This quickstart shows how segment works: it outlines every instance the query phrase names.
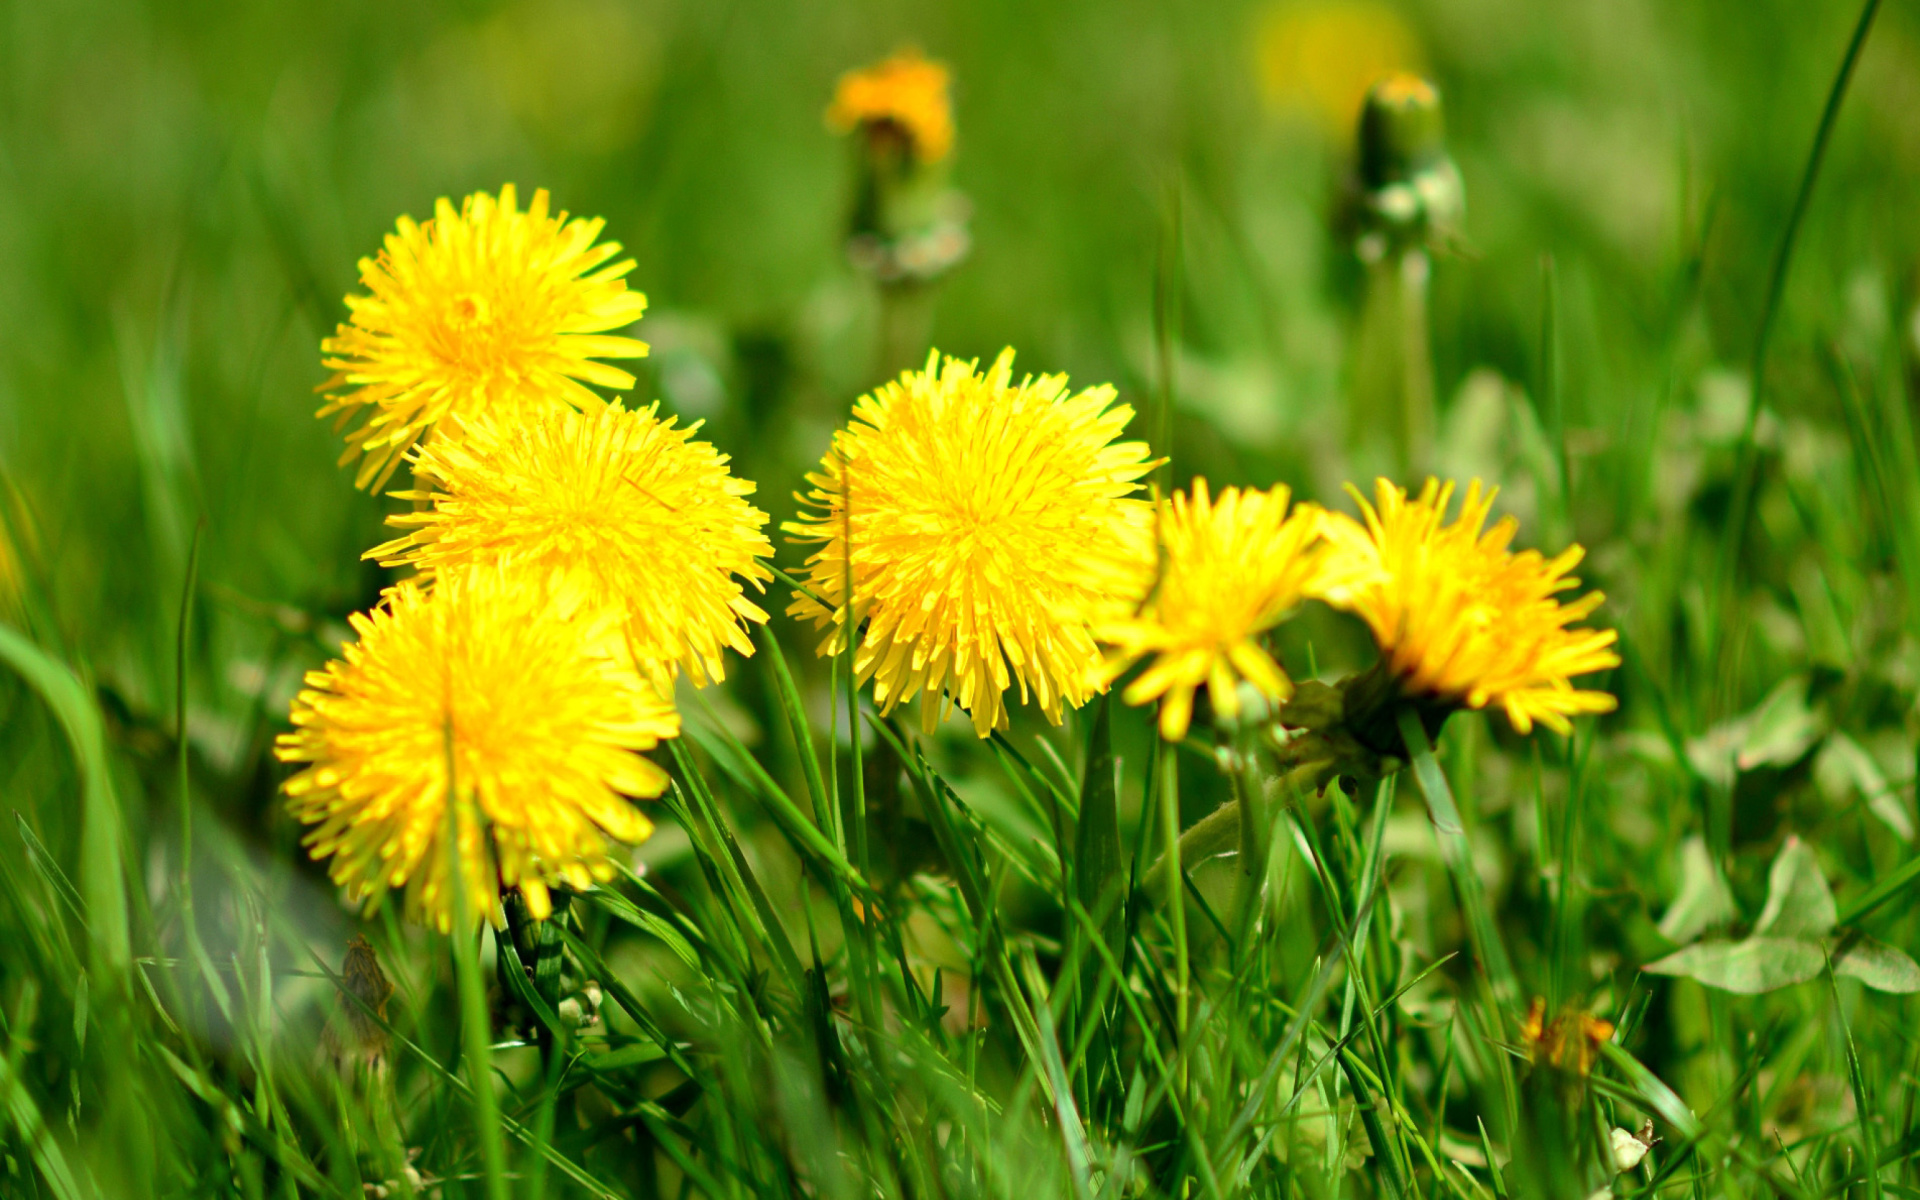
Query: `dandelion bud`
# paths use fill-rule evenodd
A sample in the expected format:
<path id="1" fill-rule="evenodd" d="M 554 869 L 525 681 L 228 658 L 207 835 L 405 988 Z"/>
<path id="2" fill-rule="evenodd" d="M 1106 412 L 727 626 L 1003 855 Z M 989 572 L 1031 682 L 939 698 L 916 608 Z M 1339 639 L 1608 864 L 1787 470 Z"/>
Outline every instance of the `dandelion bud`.
<path id="1" fill-rule="evenodd" d="M 1359 140 L 1362 181 L 1370 190 L 1405 180 L 1445 158 L 1443 117 L 1439 94 L 1428 81 L 1403 71 L 1389 76 L 1370 89 L 1361 111 Z"/>
<path id="2" fill-rule="evenodd" d="M 946 67 L 908 48 L 879 63 L 842 75 L 825 119 L 835 132 L 855 134 L 856 186 L 849 222 L 848 256 L 854 264 L 886 285 L 932 281 L 963 259 L 971 244 L 966 225 L 969 207 L 963 195 L 947 187 L 947 168 L 954 137 Z"/>
<path id="3" fill-rule="evenodd" d="M 1457 168 L 1446 153 L 1443 110 L 1438 90 L 1424 78 L 1404 72 L 1388 76 L 1370 89 L 1361 112 L 1358 137 L 1358 168 L 1362 233 L 1360 245 L 1363 258 L 1377 258 L 1393 245 L 1420 244 L 1452 233 L 1464 210 L 1464 191 Z"/>
<path id="4" fill-rule="evenodd" d="M 343 1070 L 359 1064 L 376 1071 L 382 1070 L 389 1048 L 389 1038 L 383 1023 L 387 1018 L 387 1005 L 394 989 L 382 970 L 373 947 L 363 935 L 355 934 L 348 943 L 341 969 L 342 984 L 347 995 L 339 997 L 339 1019 L 328 1024 L 322 1034 L 322 1048 L 329 1058 Z"/>
<path id="5" fill-rule="evenodd" d="M 1631 1133 L 1623 1128 L 1613 1128 L 1610 1132 L 1610 1150 L 1615 1170 L 1620 1173 L 1631 1171 L 1638 1167 L 1659 1139 L 1654 1136 L 1652 1120 L 1644 1121 L 1638 1133 Z"/>

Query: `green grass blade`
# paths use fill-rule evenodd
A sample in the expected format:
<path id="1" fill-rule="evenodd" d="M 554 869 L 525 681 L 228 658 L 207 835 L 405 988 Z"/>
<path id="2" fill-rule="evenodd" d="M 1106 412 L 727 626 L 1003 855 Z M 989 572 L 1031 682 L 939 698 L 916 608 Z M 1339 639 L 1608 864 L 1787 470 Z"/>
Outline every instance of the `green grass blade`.
<path id="1" fill-rule="evenodd" d="M 1744 421 L 1736 452 L 1737 464 L 1729 519 L 1725 523 L 1720 555 L 1722 584 L 1720 633 L 1726 633 L 1726 607 L 1734 600 L 1740 548 L 1745 538 L 1755 485 L 1757 428 L 1764 404 L 1768 359 L 1772 336 L 1797 242 L 1849 85 L 1880 6 L 1880 0 L 1865 0 L 1831 87 L 1801 177 L 1800 183 L 1776 252 L 1764 296 L 1749 369 L 1750 389 Z M 1723 657 L 1731 652 L 1726 648 L 1737 639 L 1723 637 Z"/>
<path id="2" fill-rule="evenodd" d="M 1849 1083 L 1856 1106 L 1855 1121 L 1863 1163 L 1865 1193 L 1869 1200 L 1880 1200 L 1884 1193 L 1881 1177 L 1880 1150 L 1872 1114 L 1877 1111 L 1873 1105 L 1851 1025 L 1847 1018 L 1835 975 L 1829 960 L 1826 973 L 1830 994 L 1841 1035 Z"/>
<path id="3" fill-rule="evenodd" d="M 103 984 L 125 972 L 131 960 L 129 921 L 123 865 L 123 825 L 115 794 L 100 713 L 78 675 L 5 623 L 0 623 L 0 659 L 25 679 L 53 711 L 68 738 L 83 782 L 80 892 L 85 901 L 95 972 Z"/>
<path id="4" fill-rule="evenodd" d="M 459 794 L 454 770 L 453 731 L 450 719 L 444 733 L 447 776 L 447 790 L 443 828 L 453 915 L 448 940 L 451 948 L 459 1002 L 461 1042 L 468 1069 L 473 1128 L 479 1145 L 489 1200 L 508 1200 L 506 1162 L 491 1063 L 491 1028 L 477 957 L 477 938 L 469 925 L 470 915 L 460 833 L 461 809 L 470 802 Z M 477 811 L 469 818 L 477 822 L 483 819 Z"/>
<path id="5" fill-rule="evenodd" d="M 763 626 L 759 631 L 761 650 L 769 667 L 775 686 L 773 690 L 795 747 L 818 826 L 830 832 L 836 849 L 844 856 L 843 836 L 834 817 L 830 794 L 820 767 L 819 759 L 801 697 L 778 640 L 770 628 Z"/>
<path id="6" fill-rule="evenodd" d="M 1412 757 L 1411 767 L 1427 801 L 1436 834 L 1465 909 L 1476 952 L 1493 985 L 1496 998 L 1509 1012 L 1518 1003 L 1521 989 L 1483 891 L 1459 811 L 1423 726 L 1412 710 L 1402 710 L 1398 725 Z"/>
<path id="7" fill-rule="evenodd" d="M 814 860 L 847 886 L 862 892 L 870 891 L 862 874 L 852 866 L 839 848 L 822 833 L 821 829 L 804 815 L 776 782 L 730 732 L 716 722 L 712 731 L 688 728 L 685 735 L 709 753 L 721 768 L 762 801 L 775 822 L 808 860 Z M 668 743 L 679 763 L 685 752 L 677 739 Z M 690 759 L 683 769 L 692 770 Z"/>
<path id="8" fill-rule="evenodd" d="M 24 1082 L 19 1077 L 9 1055 L 0 1057 L 0 1093 L 6 1097 L 6 1108 L 19 1143 L 25 1147 L 48 1187 L 59 1200 L 85 1200 L 85 1195 L 77 1184 L 64 1152 L 48 1127 Z"/>

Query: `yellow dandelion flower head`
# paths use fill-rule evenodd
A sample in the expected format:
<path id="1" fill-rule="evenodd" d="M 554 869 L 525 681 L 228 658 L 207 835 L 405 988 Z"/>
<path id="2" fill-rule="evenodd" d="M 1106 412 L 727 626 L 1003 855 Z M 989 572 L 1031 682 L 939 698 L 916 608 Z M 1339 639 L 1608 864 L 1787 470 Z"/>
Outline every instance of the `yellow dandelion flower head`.
<path id="1" fill-rule="evenodd" d="M 1275 704 L 1289 696 L 1293 688 L 1283 669 L 1260 643 L 1261 636 L 1282 622 L 1313 589 L 1327 586 L 1329 563 L 1321 537 L 1322 512 L 1314 505 L 1289 506 L 1290 490 L 1282 485 L 1266 491 L 1228 487 L 1212 498 L 1205 479 L 1195 479 L 1189 493 L 1177 493 L 1157 509 L 1157 535 L 1143 547 L 1126 596 L 1129 611 L 1096 624 L 1096 637 L 1113 648 L 1101 671 L 1110 680 L 1146 656 L 1154 659 L 1123 696 L 1130 705 L 1161 701 L 1160 726 L 1163 737 L 1179 741 L 1189 730 L 1195 691 L 1205 685 L 1215 709 L 1230 719 L 1240 714 L 1238 684 L 1243 679 Z"/>
<path id="2" fill-rule="evenodd" d="M 457 212 L 446 197 L 437 201 L 434 217 L 422 224 L 403 216 L 378 256 L 359 261 L 360 278 L 368 294 L 346 297 L 352 318 L 322 343 L 324 365 L 335 373 L 320 389 L 328 397 L 318 416 L 336 416 L 342 427 L 357 414 L 365 418 L 348 436 L 342 466 L 360 458 L 356 486 L 383 484 L 409 448 L 432 428 L 448 434 L 477 414 L 521 415 L 551 406 L 598 407 L 603 401 L 585 385 L 630 389 L 635 377 L 598 359 L 644 357 L 646 343 L 608 333 L 638 321 L 647 305 L 643 294 L 629 290 L 623 277 L 635 266 L 631 258 L 613 262 L 620 244 L 596 241 L 605 222 L 550 213 L 548 193 L 537 189 L 527 210 L 519 210 L 512 184 L 495 197 L 481 192 L 466 197 Z"/>
<path id="3" fill-rule="evenodd" d="M 924 58 L 917 49 L 907 48 L 878 63 L 842 74 L 825 118 L 833 131 L 844 133 L 863 126 L 891 125 L 904 133 L 917 160 L 923 163 L 941 162 L 950 152 L 955 137 L 949 95 L 949 70 L 944 64 Z"/>
<path id="4" fill-rule="evenodd" d="M 746 500 L 756 485 L 729 473 L 729 458 L 670 417 L 660 418 L 657 405 L 629 411 L 616 404 L 589 413 L 557 408 L 512 426 L 488 417 L 477 420 L 460 440 L 437 439 L 416 449 L 412 457 L 421 489 L 394 493 L 424 507 L 389 517 L 388 524 L 412 531 L 367 553 L 386 566 L 414 566 L 428 576 L 478 563 L 504 562 L 560 574 L 578 594 L 615 611 L 626 650 L 664 695 L 682 668 L 697 682 L 724 678 L 723 649 L 753 654 L 744 623 L 765 621 L 768 614 L 745 595 L 742 578 L 760 588 L 773 575 L 759 560 L 772 557 L 766 514 Z"/>
<path id="5" fill-rule="evenodd" d="M 518 888 L 536 918 L 550 912 L 548 887 L 560 880 L 582 888 L 611 877 L 610 842 L 639 842 L 653 826 L 626 798 L 656 796 L 667 786 L 665 773 L 638 753 L 679 732 L 675 710 L 629 668 L 604 653 L 605 633 L 557 589 L 530 572 L 485 568 L 442 576 L 430 592 L 409 581 L 396 586 L 372 612 L 351 618 L 359 639 L 322 670 L 310 672 L 292 706 L 293 731 L 277 738 L 277 758 L 308 765 L 283 785 L 292 814 L 313 827 L 304 840 L 314 858 L 331 858 L 330 875 L 354 901 L 376 906 L 392 891 L 404 890 L 406 915 L 445 931 L 495 915 L 502 889 Z M 449 860 L 447 803 L 451 792 L 467 912 L 455 914 Z"/>
<path id="6" fill-rule="evenodd" d="M 1456 487 L 1430 479 L 1416 499 L 1382 478 L 1372 505 L 1354 491 L 1365 525 L 1339 514 L 1328 517 L 1327 535 L 1337 554 L 1374 573 L 1358 583 L 1337 581 L 1321 593 L 1331 603 L 1365 619 L 1404 694 L 1479 709 L 1491 704 L 1502 708 L 1516 731 L 1527 734 L 1537 722 L 1562 733 L 1571 732 L 1570 717 L 1614 710 L 1617 700 L 1605 692 L 1575 690 L 1571 678 L 1619 666 L 1615 631 L 1570 627 L 1594 613 L 1605 597 L 1596 591 L 1563 605 L 1556 596 L 1580 585 L 1569 573 L 1585 554 L 1577 544 L 1549 561 L 1536 551 L 1510 551 L 1518 524 L 1510 515 L 1486 529 L 1495 493 L 1471 482 L 1453 523 L 1444 521 Z"/>
<path id="7" fill-rule="evenodd" d="M 1264 11 L 1253 42 L 1263 94 L 1275 109 L 1305 114 L 1330 138 L 1345 139 L 1351 136 L 1367 93 L 1377 82 L 1398 72 L 1420 69 L 1423 57 L 1418 36 L 1394 7 L 1371 0 L 1279 0 Z"/>
<path id="8" fill-rule="evenodd" d="M 854 627 L 867 623 L 854 659 L 859 679 L 872 679 L 883 712 L 923 691 L 923 727 L 931 731 L 950 701 L 967 710 L 980 737 L 1007 725 L 1002 695 L 1017 678 L 1023 701 L 1031 694 L 1050 721 L 1061 721 L 1063 705 L 1080 706 L 1092 692 L 1098 653 L 1089 628 L 1090 613 L 1103 599 L 1097 562 L 1127 523 L 1145 523 L 1152 510 L 1132 494 L 1152 466 L 1145 443 L 1116 441 L 1133 414 L 1108 384 L 1070 394 L 1064 374 L 1013 380 L 1010 348 L 982 374 L 975 363 L 930 354 L 924 370 L 908 372 L 858 401 L 849 427 L 837 434 L 806 499 L 817 510 L 784 527 L 797 541 L 825 543 L 807 561 L 811 596 L 800 596 L 788 611 L 838 629 L 821 647 L 822 655 L 844 648 L 847 585 L 852 583 Z"/>

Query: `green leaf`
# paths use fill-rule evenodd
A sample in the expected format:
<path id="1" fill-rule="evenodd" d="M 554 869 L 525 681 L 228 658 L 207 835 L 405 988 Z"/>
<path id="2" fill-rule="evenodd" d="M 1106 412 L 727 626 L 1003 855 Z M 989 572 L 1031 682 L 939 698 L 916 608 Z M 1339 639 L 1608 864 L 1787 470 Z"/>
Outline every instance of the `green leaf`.
<path id="1" fill-rule="evenodd" d="M 1759 994 L 1806 981 L 1819 975 L 1825 966 L 1825 955 L 1818 943 L 1798 937 L 1755 936 L 1739 942 L 1708 942 L 1695 944 L 1646 965 L 1643 969 L 1649 973 L 1689 977 L 1705 985 L 1738 994 Z"/>
<path id="2" fill-rule="evenodd" d="M 1660 920 L 1658 927 L 1661 934 L 1674 943 L 1686 943 L 1694 940 L 1710 927 L 1732 920 L 1738 914 L 1733 898 L 1714 862 L 1703 838 L 1696 835 L 1685 840 L 1681 847 L 1681 881 L 1679 894 Z"/>
<path id="3" fill-rule="evenodd" d="M 636 1042 L 609 1052 L 586 1055 L 582 1061 L 586 1068 L 596 1073 L 612 1073 L 663 1060 L 666 1056 L 664 1051 L 657 1045 L 647 1042 Z"/>
<path id="4" fill-rule="evenodd" d="M 1802 759 L 1826 731 L 1823 718 L 1805 702 L 1809 681 L 1805 675 L 1793 675 L 1782 681 L 1755 709 L 1717 725 L 1685 745 L 1687 757 L 1698 774 L 1723 787 L 1730 787 L 1739 773 L 1764 766 L 1784 767 Z"/>
<path id="5" fill-rule="evenodd" d="M 1858 794 L 1865 802 L 1868 809 L 1903 841 L 1911 843 L 1915 836 L 1912 817 L 1870 753 L 1844 733 L 1835 733 L 1827 741 L 1814 763 L 1815 780 L 1825 794 L 1835 800 L 1844 800 L 1849 794 Z"/>
<path id="6" fill-rule="evenodd" d="M 581 893 L 581 897 L 597 904 L 613 916 L 658 938 L 690 970 L 700 972 L 702 968 L 699 954 L 681 933 L 664 919 L 639 907 L 610 888 L 597 887 Z"/>
<path id="7" fill-rule="evenodd" d="M 1624 1048 L 1611 1041 L 1601 1043 L 1599 1048 L 1603 1057 L 1628 1080 L 1634 1091 L 1650 1109 L 1658 1114 L 1685 1140 L 1691 1141 L 1700 1136 L 1702 1129 L 1699 1119 L 1671 1088 Z"/>
<path id="8" fill-rule="evenodd" d="M 10 626 L 0 622 L 0 658 L 28 682 L 54 712 L 70 742 L 83 781 L 80 892 L 84 897 L 97 974 L 119 975 L 131 961 L 128 915 L 122 861 L 122 820 L 114 793 L 100 712 L 78 676 Z"/>
<path id="9" fill-rule="evenodd" d="M 1761 766 L 1787 766 L 1801 759 L 1819 739 L 1823 731 L 1821 719 L 1806 703 L 1808 681 L 1805 676 L 1796 675 L 1782 681 L 1747 718 L 1747 727 L 1734 763 L 1741 772 Z"/>
<path id="10" fill-rule="evenodd" d="M 1900 994 L 1920 993 L 1920 965 L 1903 951 L 1866 937 L 1862 937 L 1833 961 L 1836 975 L 1849 976 L 1878 991 Z"/>
<path id="11" fill-rule="evenodd" d="M 1838 923 L 1838 909 L 1812 849 L 1795 835 L 1790 834 L 1770 869 L 1766 904 L 1754 930 L 1755 934 L 1781 938 L 1822 937 Z"/>

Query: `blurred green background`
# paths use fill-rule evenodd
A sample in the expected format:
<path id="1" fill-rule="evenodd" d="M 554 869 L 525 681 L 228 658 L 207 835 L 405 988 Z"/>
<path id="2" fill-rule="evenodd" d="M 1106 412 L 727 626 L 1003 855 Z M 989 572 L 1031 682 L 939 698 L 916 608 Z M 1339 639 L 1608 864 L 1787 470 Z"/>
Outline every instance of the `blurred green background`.
<path id="1" fill-rule="evenodd" d="M 345 312 L 339 300 L 397 215 L 507 181 L 550 188 L 559 207 L 605 217 L 654 307 L 637 331 L 657 346 L 642 390 L 711 425 L 779 519 L 798 471 L 873 374 L 873 299 L 839 253 L 848 157 L 820 120 L 837 73 L 910 42 L 952 65 L 960 135 L 953 177 L 974 203 L 975 252 L 944 287 L 933 331 L 939 348 L 971 357 L 1016 345 L 1020 366 L 1113 383 L 1143 412 L 1153 402 L 1155 273 L 1173 270 L 1177 472 L 1325 493 L 1339 482 L 1335 432 L 1358 274 L 1328 223 L 1350 148 L 1302 72 L 1349 79 L 1383 58 L 1425 68 L 1441 85 L 1469 200 L 1465 247 L 1437 268 L 1434 345 L 1442 405 L 1482 366 L 1537 394 L 1544 253 L 1560 273 L 1560 382 L 1575 455 L 1643 462 L 1663 409 L 1691 403 L 1704 374 L 1745 363 L 1772 254 L 1853 12 L 1827 5 L 1464 0 L 1423 4 L 788 4 L 564 0 L 414 4 L 60 3 L 6 5 L 0 33 L 0 461 L 26 501 L 64 637 L 151 704 L 149 614 L 168 624 L 191 522 L 208 516 L 203 576 L 244 596 L 344 613 L 370 595 L 356 555 L 373 540 L 379 506 L 332 466 L 337 438 L 312 416 L 320 339 Z M 1794 383 L 1811 341 L 1906 320 L 1920 221 L 1920 38 L 1910 6 L 1892 7 L 1869 44 L 1799 251 L 1780 341 L 1781 405 L 1815 404 Z M 1305 68 L 1275 46 L 1333 13 Z M 1644 506 L 1576 515 L 1590 541 Z"/>

